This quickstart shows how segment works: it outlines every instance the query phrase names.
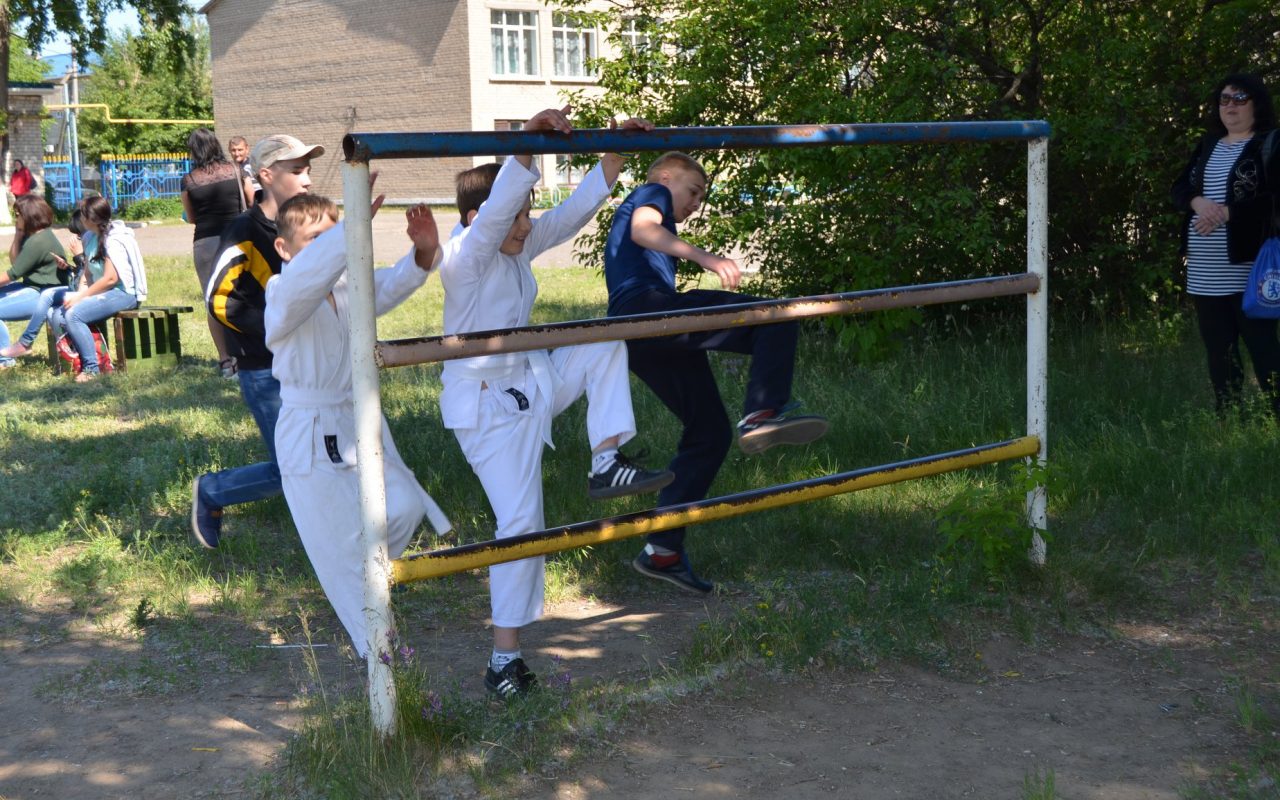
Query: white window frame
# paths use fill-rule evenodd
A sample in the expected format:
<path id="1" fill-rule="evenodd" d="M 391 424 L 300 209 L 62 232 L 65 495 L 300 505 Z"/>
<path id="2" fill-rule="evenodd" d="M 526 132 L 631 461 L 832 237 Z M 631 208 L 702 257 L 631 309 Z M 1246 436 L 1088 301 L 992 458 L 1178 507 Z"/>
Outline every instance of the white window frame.
<path id="1" fill-rule="evenodd" d="M 640 52 L 648 49 L 652 45 L 649 36 L 638 29 L 643 18 L 633 16 L 624 19 L 619 29 L 619 37 L 624 47 L 634 52 Z"/>
<path id="2" fill-rule="evenodd" d="M 564 79 L 594 79 L 598 76 L 590 65 L 591 61 L 599 57 L 599 32 L 597 28 L 580 26 L 571 16 L 559 11 L 552 11 L 552 37 L 553 77 Z M 580 55 L 579 70 L 575 72 L 570 61 L 570 45 L 576 43 Z"/>
<path id="3" fill-rule="evenodd" d="M 570 186 L 576 186 L 580 184 L 592 167 L 588 165 L 572 165 L 572 155 L 558 154 L 555 157 L 555 172 L 557 185 Z"/>
<path id="4" fill-rule="evenodd" d="M 539 12 L 535 10 L 504 8 L 492 8 L 490 12 L 490 59 L 492 74 L 496 77 L 536 77 L 540 75 L 539 60 Z M 516 69 L 512 69 L 512 58 L 514 54 L 517 60 Z"/>

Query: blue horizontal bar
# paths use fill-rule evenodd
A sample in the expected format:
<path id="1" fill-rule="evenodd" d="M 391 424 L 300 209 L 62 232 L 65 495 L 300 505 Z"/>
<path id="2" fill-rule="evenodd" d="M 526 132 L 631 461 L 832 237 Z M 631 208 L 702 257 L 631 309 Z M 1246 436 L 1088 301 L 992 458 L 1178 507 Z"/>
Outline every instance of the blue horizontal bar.
<path id="1" fill-rule="evenodd" d="M 364 162 L 377 158 L 419 158 L 553 153 L 560 154 L 647 151 L 743 149 L 855 145 L 1024 140 L 1050 136 L 1049 123 L 1039 120 L 1021 121 L 959 122 L 660 128 L 649 131 L 605 129 L 582 129 L 567 133 L 535 131 L 352 133 L 343 138 L 344 155 L 348 161 Z"/>

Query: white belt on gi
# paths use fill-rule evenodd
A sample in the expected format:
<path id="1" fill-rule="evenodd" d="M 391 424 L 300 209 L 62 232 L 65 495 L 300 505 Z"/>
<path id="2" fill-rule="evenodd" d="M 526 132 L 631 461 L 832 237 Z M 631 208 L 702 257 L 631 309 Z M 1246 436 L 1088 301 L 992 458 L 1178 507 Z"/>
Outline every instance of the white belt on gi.
<path id="1" fill-rule="evenodd" d="M 335 406 L 353 403 L 353 399 L 349 394 L 328 389 L 320 389 L 282 385 L 280 391 L 282 405 L 297 408 L 315 408 Z"/>

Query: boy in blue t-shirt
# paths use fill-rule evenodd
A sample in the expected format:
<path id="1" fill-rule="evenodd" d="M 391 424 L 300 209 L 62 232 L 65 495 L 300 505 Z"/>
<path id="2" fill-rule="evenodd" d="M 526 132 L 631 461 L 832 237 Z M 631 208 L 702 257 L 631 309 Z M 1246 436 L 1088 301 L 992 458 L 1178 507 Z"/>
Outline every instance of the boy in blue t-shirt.
<path id="1" fill-rule="evenodd" d="M 788 414 L 796 406 L 790 402 L 798 324 L 778 323 L 628 341 L 629 367 L 681 421 L 684 429 L 674 459 L 668 464 L 676 479 L 659 494 L 660 507 L 704 499 L 732 442 L 733 432 L 705 352 L 713 349 L 752 355 L 743 418 L 737 424 L 739 447 L 750 455 L 780 444 L 804 444 L 823 436 L 829 427 L 825 417 Z M 694 246 L 678 237 L 675 229 L 699 208 L 707 190 L 707 173 L 697 161 L 684 153 L 670 152 L 659 157 L 648 170 L 647 183 L 634 190 L 616 211 L 606 245 L 605 264 L 610 316 L 676 311 L 756 301 L 760 298 L 729 291 L 708 290 L 676 291 L 676 258 L 687 259 L 716 274 L 726 290 L 736 289 L 742 275 L 736 262 Z M 684 551 L 684 528 L 650 534 L 645 549 L 633 560 L 633 567 L 644 575 L 665 580 L 692 592 L 709 593 L 714 585 L 696 576 Z"/>

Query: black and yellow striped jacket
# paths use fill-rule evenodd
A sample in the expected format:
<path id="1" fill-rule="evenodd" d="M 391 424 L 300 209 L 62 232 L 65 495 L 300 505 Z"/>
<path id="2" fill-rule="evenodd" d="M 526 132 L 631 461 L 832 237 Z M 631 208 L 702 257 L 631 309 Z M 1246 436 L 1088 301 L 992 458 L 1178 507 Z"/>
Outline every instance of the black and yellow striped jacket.
<path id="1" fill-rule="evenodd" d="M 282 262 L 274 247 L 277 230 L 276 221 L 267 219 L 256 205 L 235 218 L 222 234 L 218 256 L 206 298 L 209 313 L 228 329 L 226 337 L 228 354 L 236 358 L 238 368 L 246 370 L 271 368 L 272 355 L 265 344 L 264 312 L 265 308 L 265 288 L 268 280 L 280 271 Z"/>

